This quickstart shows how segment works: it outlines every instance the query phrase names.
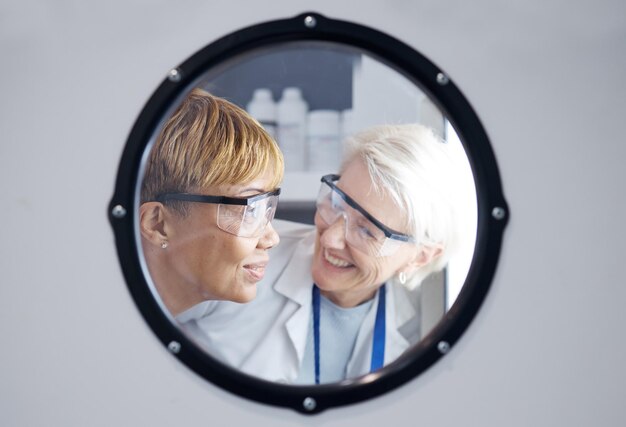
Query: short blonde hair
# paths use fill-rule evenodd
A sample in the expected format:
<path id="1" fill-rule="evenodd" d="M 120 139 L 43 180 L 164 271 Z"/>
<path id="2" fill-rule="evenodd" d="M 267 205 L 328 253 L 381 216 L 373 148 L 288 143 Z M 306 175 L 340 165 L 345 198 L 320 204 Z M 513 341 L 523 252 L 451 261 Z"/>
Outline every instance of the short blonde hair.
<path id="1" fill-rule="evenodd" d="M 155 200 L 158 196 L 166 193 L 197 192 L 210 186 L 244 184 L 253 180 L 267 171 L 272 172 L 270 184 L 272 188 L 277 188 L 283 178 L 284 168 L 283 157 L 277 144 L 258 122 L 242 109 L 226 100 L 212 95 L 201 89 L 195 88 L 187 96 L 163 127 L 148 157 L 141 192 L 141 203 Z M 185 213 L 183 206 L 177 206 L 175 209 Z"/>
<path id="2" fill-rule="evenodd" d="M 417 124 L 377 126 L 356 134 L 346 140 L 342 171 L 352 160 L 359 159 L 367 166 L 375 193 L 389 195 L 400 210 L 405 213 L 404 224 L 407 233 L 415 237 L 418 243 L 427 246 L 438 246 L 442 248 L 442 254 L 429 263 L 419 268 L 414 275 L 407 280 L 406 287 L 412 289 L 416 287 L 429 275 L 444 268 L 458 246 L 457 216 L 458 212 L 454 198 L 454 184 L 453 180 L 455 164 L 447 146 L 430 128 Z"/>

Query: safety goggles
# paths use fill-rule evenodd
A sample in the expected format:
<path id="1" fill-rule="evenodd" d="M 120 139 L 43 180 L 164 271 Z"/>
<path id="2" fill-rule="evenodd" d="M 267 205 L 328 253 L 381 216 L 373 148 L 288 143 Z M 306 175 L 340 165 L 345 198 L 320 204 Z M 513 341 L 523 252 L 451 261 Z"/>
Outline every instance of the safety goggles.
<path id="1" fill-rule="evenodd" d="M 364 209 L 355 201 L 334 184 L 340 179 L 340 175 L 326 175 L 321 178 L 322 182 L 316 205 L 319 217 L 329 226 L 335 223 L 342 216 L 345 223 L 345 238 L 347 243 L 353 247 L 369 255 L 379 257 L 392 256 L 402 244 L 417 242 L 414 237 L 400 233 L 389 228 L 376 219 Z"/>
<path id="2" fill-rule="evenodd" d="M 274 217 L 278 202 L 278 197 L 281 192 L 280 188 L 274 191 L 243 198 L 236 198 L 224 196 L 214 196 L 184 193 L 169 193 L 158 196 L 155 200 L 162 203 L 172 200 L 201 203 L 217 204 L 217 225 L 219 229 L 239 237 L 260 237 Z"/>

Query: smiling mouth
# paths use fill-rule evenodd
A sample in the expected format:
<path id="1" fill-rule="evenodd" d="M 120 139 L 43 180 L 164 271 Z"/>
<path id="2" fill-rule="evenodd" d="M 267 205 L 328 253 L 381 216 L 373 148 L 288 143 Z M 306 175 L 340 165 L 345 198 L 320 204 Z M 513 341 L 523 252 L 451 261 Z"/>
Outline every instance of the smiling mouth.
<path id="1" fill-rule="evenodd" d="M 328 263 L 335 267 L 341 268 L 345 268 L 353 266 L 354 265 L 346 261 L 335 257 L 329 254 L 327 250 L 323 251 L 324 258 Z"/>
<path id="2" fill-rule="evenodd" d="M 250 264 L 248 265 L 244 265 L 243 267 L 254 280 L 259 281 L 264 277 L 265 273 L 266 265 L 264 264 Z"/>

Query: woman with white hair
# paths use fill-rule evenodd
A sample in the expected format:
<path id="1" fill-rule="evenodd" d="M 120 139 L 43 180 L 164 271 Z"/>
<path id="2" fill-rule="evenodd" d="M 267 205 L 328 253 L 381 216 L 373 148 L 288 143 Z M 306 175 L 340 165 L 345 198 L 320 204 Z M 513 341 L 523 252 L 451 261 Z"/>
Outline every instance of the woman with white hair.
<path id="1" fill-rule="evenodd" d="M 372 372 L 393 361 L 420 339 L 419 313 L 407 299 L 407 289 L 416 288 L 427 275 L 444 268 L 455 244 L 454 213 L 450 180 L 453 164 L 447 152 L 448 147 L 427 128 L 420 125 L 377 126 L 347 140 L 344 159 L 338 175 L 323 176 L 317 203 L 314 230 L 301 226 L 274 224 L 281 238 L 281 244 L 271 252 L 273 260 L 259 288 L 259 298 L 244 307 L 226 303 L 211 308 L 196 324 L 204 332 L 211 354 L 249 374 L 269 380 L 289 383 L 312 384 L 335 382 Z"/>

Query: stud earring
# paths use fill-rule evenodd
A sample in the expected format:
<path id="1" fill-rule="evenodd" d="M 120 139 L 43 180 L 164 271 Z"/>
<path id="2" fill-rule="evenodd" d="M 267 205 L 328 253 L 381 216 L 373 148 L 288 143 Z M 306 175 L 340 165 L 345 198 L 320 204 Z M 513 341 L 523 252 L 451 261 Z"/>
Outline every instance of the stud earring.
<path id="1" fill-rule="evenodd" d="M 401 284 L 404 285 L 406 282 L 407 276 L 406 278 L 406 273 L 403 271 L 402 271 L 398 274 L 398 278 Z"/>
<path id="2" fill-rule="evenodd" d="M 166 249 L 168 247 L 168 243 L 167 241 L 163 241 L 161 245 L 162 250 L 163 249 Z"/>

